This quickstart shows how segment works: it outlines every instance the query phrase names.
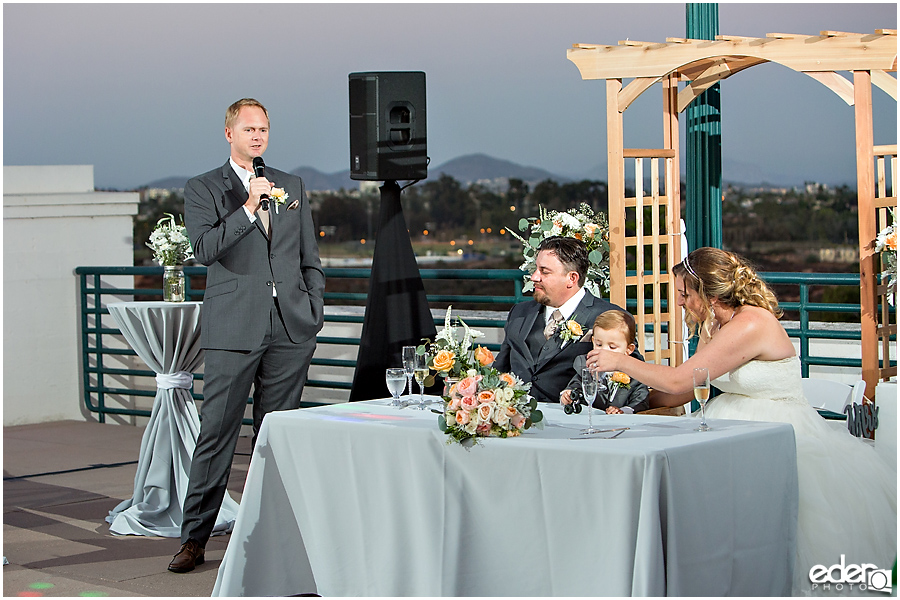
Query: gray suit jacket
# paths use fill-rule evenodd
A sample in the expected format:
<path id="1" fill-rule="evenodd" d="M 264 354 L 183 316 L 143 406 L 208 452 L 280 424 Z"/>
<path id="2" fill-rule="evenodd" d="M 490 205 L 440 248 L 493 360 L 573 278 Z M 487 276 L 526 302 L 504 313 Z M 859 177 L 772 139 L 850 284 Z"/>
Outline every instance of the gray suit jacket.
<path id="1" fill-rule="evenodd" d="M 248 351 L 260 346 L 268 326 L 274 283 L 286 330 L 292 342 L 299 343 L 316 335 L 323 325 L 323 299 L 325 279 L 319 258 L 314 226 L 304 184 L 299 177 L 267 167 L 266 178 L 278 187 L 284 188 L 289 197 L 276 214 L 274 202 L 270 202 L 271 241 L 266 235 L 259 219 L 251 224 L 242 206 L 247 198 L 247 192 L 227 161 L 224 166 L 188 180 L 185 189 L 185 223 L 197 261 L 208 267 L 207 284 L 201 315 L 201 343 L 203 348 Z M 300 201 L 295 208 L 287 210 L 294 201 Z"/>
<path id="2" fill-rule="evenodd" d="M 536 320 L 542 317 L 543 305 L 533 300 L 517 304 L 510 310 L 505 328 L 505 338 L 492 366 L 503 372 L 512 372 L 524 381 L 532 383 L 531 395 L 540 401 L 557 402 L 562 391 L 575 374 L 573 363 L 576 356 L 585 354 L 592 349 L 591 332 L 594 321 L 599 314 L 608 310 L 621 308 L 587 292 L 570 319 L 574 318 L 581 326 L 586 335 L 580 340 L 573 340 L 564 344 L 557 334 L 548 341 L 549 347 L 534 355 L 525 341 L 535 325 Z"/>

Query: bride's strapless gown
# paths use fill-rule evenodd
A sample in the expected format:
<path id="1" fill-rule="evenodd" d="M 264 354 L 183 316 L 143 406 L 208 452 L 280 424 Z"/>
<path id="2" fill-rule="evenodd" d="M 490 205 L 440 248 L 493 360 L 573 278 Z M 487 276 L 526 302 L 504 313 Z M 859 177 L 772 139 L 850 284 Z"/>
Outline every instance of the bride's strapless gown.
<path id="1" fill-rule="evenodd" d="M 896 500 L 896 473 L 864 442 L 849 433 L 832 427 L 808 403 L 802 391 L 799 358 L 793 357 L 777 361 L 752 361 L 711 383 L 724 393 L 710 401 L 706 408 L 707 418 L 733 419 L 790 423 L 796 432 L 799 502 L 797 549 L 793 594 L 808 595 L 812 588 L 809 578 L 810 567 L 819 564 L 827 567 L 839 563 L 843 553 L 847 565 L 870 563 L 881 569 L 891 569 L 896 556 L 897 536 Z"/>

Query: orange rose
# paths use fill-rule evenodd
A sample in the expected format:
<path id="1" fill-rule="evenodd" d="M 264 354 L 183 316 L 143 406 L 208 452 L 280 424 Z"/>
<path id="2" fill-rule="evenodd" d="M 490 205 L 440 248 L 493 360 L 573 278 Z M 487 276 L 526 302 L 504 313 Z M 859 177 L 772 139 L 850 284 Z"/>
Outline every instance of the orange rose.
<path id="1" fill-rule="evenodd" d="M 515 378 L 509 373 L 502 373 L 499 377 L 501 381 L 505 383 L 509 386 L 513 386 L 515 383 Z"/>
<path id="2" fill-rule="evenodd" d="M 485 390 L 478 393 L 477 397 L 479 404 L 491 403 L 494 399 L 494 392 L 489 390 Z"/>
<path id="3" fill-rule="evenodd" d="M 577 321 L 573 320 L 569 320 L 566 324 L 568 331 L 575 337 L 580 337 L 584 334 L 581 326 Z"/>
<path id="4" fill-rule="evenodd" d="M 893 251 L 897 251 L 897 234 L 896 230 L 888 236 L 887 236 L 885 241 L 887 248 Z"/>
<path id="5" fill-rule="evenodd" d="M 441 350 L 434 357 L 432 363 L 434 370 L 441 372 L 448 372 L 453 367 L 455 356 L 453 352 L 446 350 Z"/>
<path id="6" fill-rule="evenodd" d="M 474 353 L 475 358 L 481 365 L 486 367 L 491 364 L 494 360 L 494 356 L 490 350 L 482 346 L 478 346 Z"/>
<path id="7" fill-rule="evenodd" d="M 610 376 L 610 380 L 615 383 L 618 383 L 624 385 L 629 385 L 631 380 L 629 375 L 623 372 L 615 371 Z"/>

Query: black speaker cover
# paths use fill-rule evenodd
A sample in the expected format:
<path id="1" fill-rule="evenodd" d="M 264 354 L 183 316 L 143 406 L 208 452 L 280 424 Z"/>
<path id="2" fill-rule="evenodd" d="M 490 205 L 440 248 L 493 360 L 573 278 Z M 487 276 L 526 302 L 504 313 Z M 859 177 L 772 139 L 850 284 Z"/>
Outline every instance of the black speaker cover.
<path id="1" fill-rule="evenodd" d="M 427 175 L 425 72 L 351 72 L 349 80 L 350 136 L 350 174 L 352 179 L 377 181 L 426 179 Z"/>

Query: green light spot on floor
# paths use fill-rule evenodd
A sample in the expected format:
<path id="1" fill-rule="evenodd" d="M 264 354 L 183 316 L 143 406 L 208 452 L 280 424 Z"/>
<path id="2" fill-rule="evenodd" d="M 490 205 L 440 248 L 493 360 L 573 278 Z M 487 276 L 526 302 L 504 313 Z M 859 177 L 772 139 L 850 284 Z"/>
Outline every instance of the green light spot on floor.
<path id="1" fill-rule="evenodd" d="M 80 598 L 81 597 L 105 597 L 109 595 L 105 592 L 95 591 L 86 591 L 78 594 Z"/>
<path id="2" fill-rule="evenodd" d="M 54 584 L 47 582 L 36 582 L 29 585 L 29 589 L 49 589 L 54 587 Z"/>

